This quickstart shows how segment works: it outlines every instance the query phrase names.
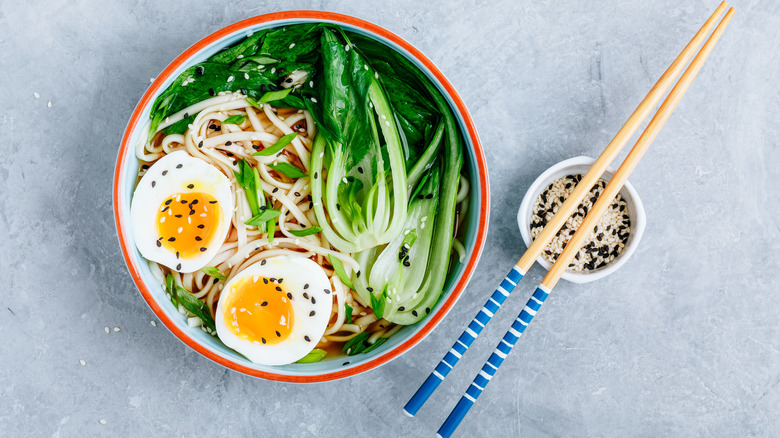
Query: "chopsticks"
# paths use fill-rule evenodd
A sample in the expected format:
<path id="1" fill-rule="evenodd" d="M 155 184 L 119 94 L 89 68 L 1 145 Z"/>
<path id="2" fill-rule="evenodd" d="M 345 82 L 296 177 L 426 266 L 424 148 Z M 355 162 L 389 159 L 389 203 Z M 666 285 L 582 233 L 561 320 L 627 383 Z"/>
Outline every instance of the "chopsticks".
<path id="1" fill-rule="evenodd" d="M 660 131 L 698 73 L 727 26 L 734 13 L 734 8 L 730 8 L 667 97 L 621 165 L 595 203 L 552 267 L 502 339 L 481 370 L 439 430 L 438 437 L 449 438 L 486 386 L 553 289 L 563 273 L 604 213 Z M 723 2 L 716 12 L 721 11 L 727 3 Z"/>
<path id="2" fill-rule="evenodd" d="M 581 202 L 585 196 L 619 153 L 669 87 L 704 39 L 727 6 L 724 0 L 663 74 L 620 129 L 591 167 L 571 194 L 559 208 L 557 213 L 550 219 L 542 231 L 507 275 L 436 367 L 405 406 L 403 411 L 410 416 L 414 416 L 428 399 L 470 346 L 516 286 Z"/>

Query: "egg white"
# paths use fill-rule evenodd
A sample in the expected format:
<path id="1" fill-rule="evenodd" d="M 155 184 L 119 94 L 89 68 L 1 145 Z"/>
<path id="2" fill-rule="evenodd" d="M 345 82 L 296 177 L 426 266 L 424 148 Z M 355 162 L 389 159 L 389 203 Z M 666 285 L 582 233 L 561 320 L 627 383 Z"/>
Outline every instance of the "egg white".
<path id="1" fill-rule="evenodd" d="M 316 262 L 301 256 L 277 256 L 256 262 L 233 277 L 223 288 L 217 307 L 215 322 L 218 335 L 222 342 L 255 363 L 267 365 L 281 365 L 293 363 L 307 355 L 317 344 L 323 335 L 331 315 L 332 305 L 332 290 L 328 276 Z M 281 286 L 284 291 L 292 294 L 293 323 L 289 337 L 275 344 L 263 344 L 240 338 L 229 329 L 224 314 L 225 308 L 235 292 L 235 284 L 244 277 L 251 281 L 260 281 L 261 277 L 282 279 Z"/>
<path id="2" fill-rule="evenodd" d="M 233 197 L 229 179 L 215 167 L 200 159 L 191 156 L 184 151 L 177 151 L 166 155 L 153 164 L 145 173 L 134 192 L 131 205 L 131 219 L 136 247 L 144 258 L 161 264 L 179 272 L 188 273 L 196 271 L 208 265 L 226 239 L 230 227 L 233 210 Z M 209 194 L 217 200 L 221 210 L 217 229 L 211 241 L 204 244 L 207 250 L 191 258 L 177 258 L 175 253 L 164 246 L 158 248 L 157 241 L 159 237 L 156 220 L 159 209 L 165 200 L 175 193 L 201 192 Z M 194 181 L 198 182 L 196 189 L 190 189 L 186 186 Z"/>

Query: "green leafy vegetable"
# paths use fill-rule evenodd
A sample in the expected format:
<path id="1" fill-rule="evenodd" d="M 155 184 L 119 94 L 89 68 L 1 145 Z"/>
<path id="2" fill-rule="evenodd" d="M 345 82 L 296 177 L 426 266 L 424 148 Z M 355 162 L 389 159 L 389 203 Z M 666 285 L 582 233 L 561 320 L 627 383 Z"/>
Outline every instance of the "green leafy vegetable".
<path id="1" fill-rule="evenodd" d="M 267 165 L 268 167 L 293 179 L 308 176 L 303 170 L 289 163 L 284 162 L 279 162 L 281 163 Z"/>
<path id="2" fill-rule="evenodd" d="M 377 318 L 383 318 L 386 304 L 387 291 L 384 288 L 378 297 L 374 294 L 370 294 L 370 306 L 374 313 Z"/>
<path id="3" fill-rule="evenodd" d="M 364 341 L 366 341 L 370 337 L 370 333 L 366 332 L 362 332 L 345 343 L 342 349 L 342 353 L 346 353 L 351 356 L 358 353 L 353 351 L 353 347 L 362 346 Z"/>
<path id="4" fill-rule="evenodd" d="M 178 303 L 176 295 L 175 286 L 175 282 L 174 278 L 172 274 L 168 274 L 166 277 L 166 290 L 169 296 L 174 307 L 178 310 Z"/>
<path id="5" fill-rule="evenodd" d="M 202 320 L 205 326 L 215 331 L 216 330 L 214 321 L 209 308 L 207 304 L 197 298 L 188 291 L 179 286 L 176 286 L 176 294 L 178 299 L 184 308 L 189 312 L 193 314 Z"/>
<path id="6" fill-rule="evenodd" d="M 266 223 L 281 215 L 281 211 L 273 209 L 267 208 L 262 210 L 259 214 L 244 222 L 246 225 L 250 225 L 257 226 L 261 224 Z"/>
<path id="7" fill-rule="evenodd" d="M 246 115 L 242 115 L 238 114 L 240 115 L 234 115 L 227 118 L 224 121 L 220 122 L 224 125 L 225 124 L 232 124 L 239 125 L 243 123 L 246 119 Z"/>
<path id="8" fill-rule="evenodd" d="M 282 90 L 266 92 L 259 100 L 259 103 L 266 103 L 281 100 L 285 98 L 292 90 L 292 88 L 288 88 Z"/>
<path id="9" fill-rule="evenodd" d="M 241 160 L 239 163 L 239 171 L 238 172 L 234 170 L 234 174 L 239 184 L 244 191 L 251 211 L 254 216 L 260 214 L 260 207 L 261 203 L 260 199 L 263 198 L 261 186 L 259 184 L 259 175 L 246 160 Z"/>
<path id="10" fill-rule="evenodd" d="M 216 278 L 220 280 L 226 280 L 227 277 L 222 274 L 219 270 L 218 268 L 212 266 L 210 267 L 206 267 L 200 270 L 213 278 Z"/>
<path id="11" fill-rule="evenodd" d="M 343 35 L 327 29 L 322 32 L 321 45 L 323 73 L 319 83 L 321 110 L 307 104 L 320 129 L 312 149 L 310 171 L 313 206 L 317 220 L 329 242 L 339 251 L 354 253 L 387 243 L 399 234 L 405 221 L 408 199 L 404 150 L 390 103 L 374 71 L 366 60 L 355 50 L 348 50 L 352 43 Z M 327 171 L 327 182 L 321 177 L 323 168 Z"/>
<path id="12" fill-rule="evenodd" d="M 252 154 L 254 156 L 269 156 L 277 153 L 281 151 L 285 147 L 292 142 L 292 140 L 296 138 L 297 134 L 296 133 L 292 133 L 286 135 L 282 137 L 275 143 L 271 146 L 259 151 Z"/>
<path id="13" fill-rule="evenodd" d="M 275 217 L 269 219 L 267 223 L 266 224 L 268 231 L 268 239 L 269 243 L 274 241 L 273 240 L 275 235 L 276 225 L 276 221 Z"/>
<path id="14" fill-rule="evenodd" d="M 303 237 L 321 232 L 322 228 L 318 226 L 312 226 L 312 227 L 304 229 L 298 230 L 288 230 L 289 232 L 295 236 L 299 237 Z"/>
<path id="15" fill-rule="evenodd" d="M 305 356 L 295 363 L 313 363 L 318 362 L 322 360 L 327 356 L 327 352 L 324 350 L 315 348 L 311 351 Z"/>
<path id="16" fill-rule="evenodd" d="M 354 287 L 348 275 L 347 275 L 343 265 L 341 261 L 329 254 L 328 259 L 330 263 L 333 267 L 335 272 L 344 285 L 345 285 L 351 289 L 354 289 Z"/>
<path id="17" fill-rule="evenodd" d="M 353 310 L 353 309 L 350 305 L 346 304 L 345 305 L 345 313 L 346 317 L 345 320 L 347 324 L 352 324 L 353 322 L 352 316 Z"/>
<path id="18" fill-rule="evenodd" d="M 259 102 L 253 98 L 248 96 L 245 99 L 250 105 L 259 110 L 262 110 L 262 107 L 261 107 Z"/>
<path id="19" fill-rule="evenodd" d="M 360 352 L 364 354 L 369 352 L 372 351 L 380 346 L 385 342 L 386 342 L 388 338 L 379 338 L 372 344 L 371 344 Z"/>

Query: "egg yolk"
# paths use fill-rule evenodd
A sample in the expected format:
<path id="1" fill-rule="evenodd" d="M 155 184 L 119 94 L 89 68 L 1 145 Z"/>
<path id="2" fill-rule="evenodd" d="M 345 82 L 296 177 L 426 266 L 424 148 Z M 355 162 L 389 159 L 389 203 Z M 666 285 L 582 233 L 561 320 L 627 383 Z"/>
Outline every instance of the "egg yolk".
<path id="1" fill-rule="evenodd" d="M 292 329 L 294 316 L 291 300 L 291 295 L 286 293 L 282 287 L 271 279 L 264 277 L 247 277 L 239 280 L 231 287 L 230 300 L 225 303 L 223 316 L 227 327 L 237 336 L 246 340 L 262 344 L 276 344 L 289 337 Z"/>
<path id="2" fill-rule="evenodd" d="M 221 209 L 217 200 L 209 194 L 200 192 L 190 192 L 188 193 L 177 193 L 166 199 L 159 207 L 156 220 L 158 236 L 157 247 L 164 247 L 170 251 L 175 252 L 178 258 L 188 259 L 193 258 L 206 251 L 219 227 Z M 194 183 L 189 185 L 194 187 Z"/>

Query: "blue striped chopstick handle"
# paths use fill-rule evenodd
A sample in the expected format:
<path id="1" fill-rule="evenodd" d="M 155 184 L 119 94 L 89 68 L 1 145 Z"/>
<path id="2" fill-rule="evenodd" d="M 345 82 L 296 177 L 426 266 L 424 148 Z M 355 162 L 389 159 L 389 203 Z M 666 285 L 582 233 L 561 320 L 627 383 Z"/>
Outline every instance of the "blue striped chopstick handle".
<path id="1" fill-rule="evenodd" d="M 534 293 L 502 339 L 481 370 L 438 431 L 438 437 L 449 438 L 468 412 L 496 372 L 548 296 L 550 291 L 541 284 Z"/>
<path id="2" fill-rule="evenodd" d="M 410 416 L 414 416 L 448 374 L 490 320 L 526 273 L 516 264 L 504 279 L 445 356 L 405 406 L 403 411 Z"/>

